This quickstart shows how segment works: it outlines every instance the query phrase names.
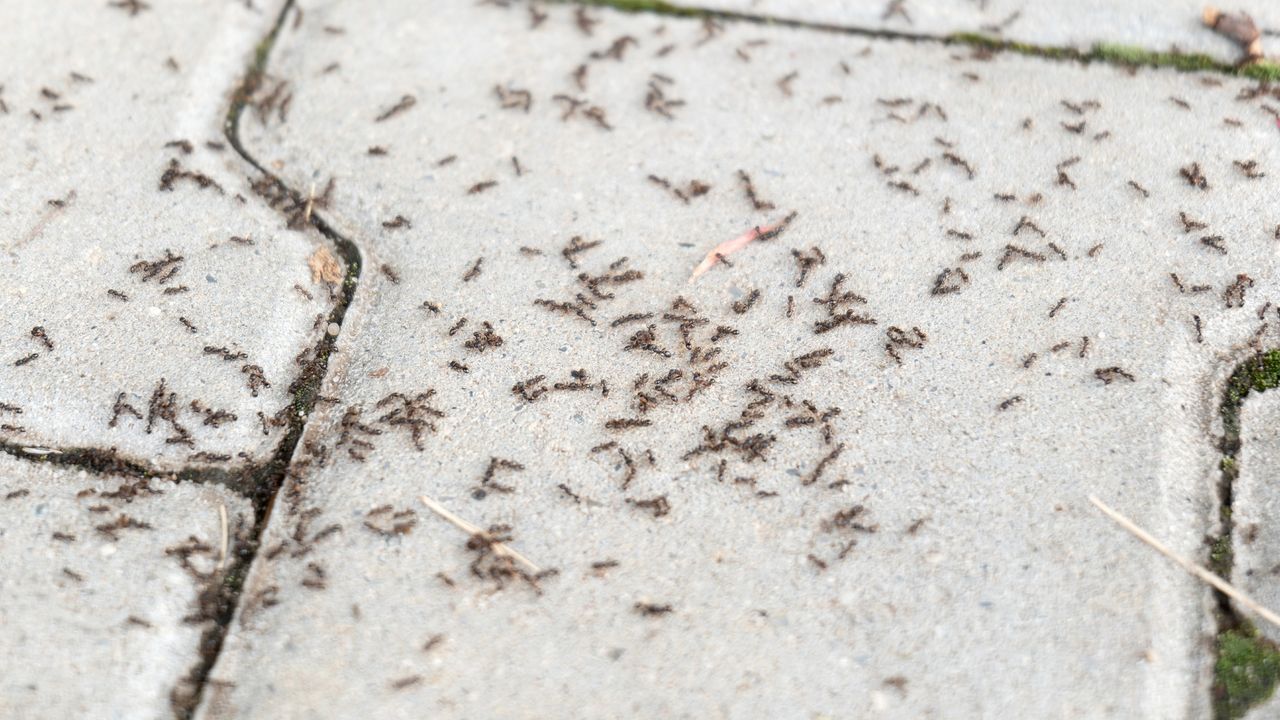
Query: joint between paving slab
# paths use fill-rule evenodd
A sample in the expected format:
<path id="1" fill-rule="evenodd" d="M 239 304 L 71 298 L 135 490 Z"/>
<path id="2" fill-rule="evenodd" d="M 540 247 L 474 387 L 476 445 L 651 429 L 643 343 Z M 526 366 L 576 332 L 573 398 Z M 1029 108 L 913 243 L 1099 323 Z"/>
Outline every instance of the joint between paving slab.
<path id="1" fill-rule="evenodd" d="M 1244 616 L 1237 611 L 1223 592 L 1215 590 L 1217 633 L 1214 646 L 1215 654 L 1212 706 L 1215 720 L 1234 720 L 1245 716 L 1248 711 L 1273 695 L 1279 678 L 1276 673 L 1268 670 L 1280 664 L 1280 648 L 1262 636 Z M 1220 407 L 1223 431 L 1219 449 L 1222 454 L 1218 486 L 1219 514 L 1219 535 L 1208 538 L 1210 548 L 1210 569 L 1229 582 L 1233 564 L 1233 507 L 1241 441 L 1240 413 L 1245 400 L 1250 394 L 1268 391 L 1280 387 L 1280 349 L 1258 352 L 1237 365 L 1229 377 Z"/>
<path id="2" fill-rule="evenodd" d="M 1126 68 L 1170 68 L 1185 72 L 1207 72 L 1264 81 L 1280 81 L 1280 63 L 1265 60 L 1253 63 L 1233 65 L 1202 54 L 1161 51 L 1109 42 L 1097 42 L 1087 50 L 1073 47 L 1041 45 L 1010 40 L 976 32 L 958 32 L 947 35 L 937 35 L 809 21 L 736 11 L 708 9 L 690 5 L 678 5 L 662 0 L 549 0 L 554 3 L 608 8 L 629 13 L 646 13 L 660 16 L 709 19 L 748 23 L 878 39 L 962 46 L 993 52 L 1007 52 L 1049 60 L 1074 62 L 1085 64 L 1097 63 Z"/>
<path id="3" fill-rule="evenodd" d="M 275 500 L 291 464 L 293 455 L 316 403 L 347 311 L 359 281 L 362 266 L 361 253 L 354 243 L 337 232 L 317 213 L 311 212 L 306 220 L 333 245 L 346 267 L 338 298 L 328 317 L 328 325 L 338 332 L 326 332 L 314 348 L 311 358 L 289 388 L 292 404 L 287 434 L 271 460 L 260 468 L 246 488 L 254 510 L 254 520 L 249 541 L 241 545 L 232 564 L 220 580 L 216 618 L 201 640 L 199 660 L 171 694 L 171 707 L 179 720 L 192 717 L 200 703 L 240 600 L 243 584 L 255 558 Z M 233 95 L 224 123 L 224 135 L 233 149 L 279 192 L 301 207 L 306 198 L 264 167 L 244 146 L 239 137 L 239 121 L 263 80 L 269 55 L 289 14 L 295 7 L 295 0 L 287 0 L 268 34 L 260 41 L 242 82 Z"/>

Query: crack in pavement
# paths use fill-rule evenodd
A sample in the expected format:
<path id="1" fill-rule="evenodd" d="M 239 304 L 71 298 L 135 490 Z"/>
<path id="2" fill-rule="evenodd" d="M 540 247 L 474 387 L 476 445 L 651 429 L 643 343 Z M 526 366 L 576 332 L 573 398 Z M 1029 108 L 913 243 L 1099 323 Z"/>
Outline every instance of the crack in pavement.
<path id="1" fill-rule="evenodd" d="M 1169 67 L 1185 72 L 1202 71 L 1266 81 L 1280 80 L 1280 64 L 1264 61 L 1248 64 L 1225 63 L 1205 54 L 1155 51 L 1146 48 L 1096 40 L 1087 51 L 1069 46 L 1054 46 L 1016 41 L 978 32 L 959 31 L 944 35 L 928 34 L 779 17 L 742 11 L 711 9 L 689 4 L 675 4 L 661 0 L 546 0 L 553 4 L 611 8 L 625 13 L 645 13 L 659 16 L 703 18 L 705 22 L 728 21 L 879 39 L 972 47 L 975 51 L 1008 52 L 1055 61 L 1076 62 L 1086 65 L 1094 62 L 1121 67 Z"/>
<path id="2" fill-rule="evenodd" d="M 1237 364 L 1227 380 L 1219 410 L 1223 425 L 1223 434 L 1218 443 L 1222 458 L 1217 489 L 1219 505 L 1220 533 L 1207 539 L 1210 550 L 1210 570 L 1230 583 L 1234 562 L 1233 541 L 1234 521 L 1232 512 L 1235 494 L 1234 484 L 1239 474 L 1238 458 L 1242 448 L 1240 413 L 1245 400 L 1250 394 L 1270 391 L 1277 387 L 1280 368 L 1280 349 L 1260 350 Z M 1246 616 L 1236 609 L 1227 595 L 1220 590 L 1213 589 L 1217 630 L 1214 647 L 1215 677 L 1211 689 L 1215 720 L 1226 720 L 1242 716 L 1235 713 L 1222 673 L 1222 650 L 1224 637 L 1231 632 L 1247 632 L 1251 626 Z M 1255 642 L 1268 642 L 1259 638 Z"/>
<path id="3" fill-rule="evenodd" d="M 202 638 L 199 661 L 179 687 L 174 689 L 171 701 L 176 718 L 190 718 L 199 705 L 213 667 L 216 663 L 232 619 L 239 604 L 244 581 L 256 557 L 262 536 L 270 520 L 275 498 L 291 465 L 293 456 L 316 404 L 320 387 L 326 375 L 330 358 L 358 283 L 362 266 L 361 253 L 355 244 L 335 231 L 318 213 L 309 211 L 305 219 L 333 244 L 347 268 L 338 298 L 328 317 L 330 332 L 326 332 L 316 344 L 310 360 L 289 388 L 295 412 L 289 415 L 289 428 L 276 453 L 246 487 L 254 509 L 254 522 L 251 540 L 242 546 L 222 579 L 222 592 L 215 621 Z M 245 149 L 239 137 L 239 122 L 252 97 L 263 81 L 268 57 L 290 12 L 295 9 L 295 0 L 286 0 L 269 34 L 258 44 L 253 63 L 233 96 L 224 124 L 224 135 L 234 150 L 262 176 L 260 181 L 275 191 L 277 197 L 288 197 L 297 208 L 307 203 L 307 198 L 267 169 Z"/>

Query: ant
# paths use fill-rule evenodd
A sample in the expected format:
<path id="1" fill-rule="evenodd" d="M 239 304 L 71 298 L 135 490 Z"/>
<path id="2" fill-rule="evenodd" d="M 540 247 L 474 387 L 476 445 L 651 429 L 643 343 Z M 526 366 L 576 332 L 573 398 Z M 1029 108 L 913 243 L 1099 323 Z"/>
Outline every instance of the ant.
<path id="1" fill-rule="evenodd" d="M 568 262 L 571 269 L 578 269 L 579 266 L 575 257 L 582 253 L 595 248 L 603 244 L 601 240 L 584 241 L 581 236 L 573 236 L 565 247 L 561 249 L 561 254 Z"/>
<path id="2" fill-rule="evenodd" d="M 1224 239 L 1222 236 L 1215 235 L 1213 236 L 1204 236 L 1200 238 L 1200 243 L 1217 251 L 1224 256 L 1228 254 L 1227 248 L 1223 245 Z"/>
<path id="3" fill-rule="evenodd" d="M 375 118 L 375 122 L 383 122 L 409 109 L 415 105 L 417 101 L 414 96 L 406 94 L 394 105 L 380 114 Z"/>
<path id="4" fill-rule="evenodd" d="M 589 58 L 593 60 L 613 59 L 619 61 L 624 60 L 624 55 L 627 47 L 640 45 L 634 36 L 627 35 L 623 35 L 614 40 L 606 51 L 593 51 L 589 54 Z"/>
<path id="5" fill-rule="evenodd" d="M 778 79 L 775 84 L 785 97 L 793 97 L 793 92 L 791 86 L 794 81 L 799 77 L 799 71 L 794 71 Z"/>
<path id="6" fill-rule="evenodd" d="M 1210 186 L 1199 165 L 1196 161 L 1179 169 L 1179 173 L 1188 184 L 1195 188 L 1203 190 L 1208 190 Z"/>
<path id="7" fill-rule="evenodd" d="M 529 112 L 532 104 L 532 94 L 527 90 L 512 88 L 505 88 L 499 85 L 494 85 L 494 92 L 498 98 L 501 109 L 520 109 L 527 113 Z"/>
<path id="8" fill-rule="evenodd" d="M 1009 244 L 1005 245 L 1005 251 L 997 265 L 997 270 L 1001 271 L 1014 259 L 1019 257 L 1038 262 L 1044 262 L 1048 259 L 1042 254 L 1027 250 L 1023 248 Z"/>
<path id="9" fill-rule="evenodd" d="M 652 421 L 647 419 L 639 418 L 618 418 L 607 421 L 605 424 L 606 429 L 611 430 L 625 430 L 649 426 L 652 425 Z"/>
<path id="10" fill-rule="evenodd" d="M 1239 307 L 1243 307 L 1245 302 L 1245 294 L 1248 288 L 1254 286 L 1254 281 L 1249 275 L 1241 273 L 1237 275 L 1236 280 L 1224 290 L 1223 297 L 1227 308 Z"/>
<path id="11" fill-rule="evenodd" d="M 819 481 L 829 465 L 837 459 L 841 454 L 845 446 L 844 443 L 840 443 L 823 457 L 819 461 L 811 473 L 805 477 L 801 484 L 805 486 L 809 486 Z"/>
<path id="12" fill-rule="evenodd" d="M 1194 230 L 1198 230 L 1207 228 L 1207 224 L 1198 221 L 1189 217 L 1185 211 L 1179 211 L 1179 217 L 1184 229 L 1184 234 L 1188 234 Z"/>
<path id="13" fill-rule="evenodd" d="M 1135 377 L 1130 373 L 1117 366 L 1105 368 L 1097 368 L 1094 373 L 1098 379 L 1103 381 L 1104 385 L 1109 385 L 1121 379 L 1124 379 L 1130 382 L 1136 382 Z"/>
<path id="14" fill-rule="evenodd" d="M 636 602 L 633 607 L 635 611 L 644 616 L 651 617 L 656 617 L 668 614 L 673 612 L 673 607 L 669 604 L 659 604 L 643 602 Z"/>
<path id="15" fill-rule="evenodd" d="M 639 509 L 647 510 L 651 512 L 654 518 L 660 518 L 669 514 L 671 507 L 666 495 L 660 495 L 653 498 L 642 500 L 635 500 L 628 497 L 625 502 Z"/>
<path id="16" fill-rule="evenodd" d="M 495 333 L 492 325 L 487 321 L 483 321 L 481 330 L 474 331 L 472 338 L 464 343 L 465 348 L 482 353 L 487 349 L 499 347 L 503 345 L 504 339 Z"/>
<path id="17" fill-rule="evenodd" d="M 771 202 L 761 200 L 750 176 L 743 170 L 738 170 L 737 175 L 744 188 L 746 194 L 754 209 L 758 211 L 766 211 L 775 209 L 775 204 Z"/>
<path id="18" fill-rule="evenodd" d="M 463 282 L 469 282 L 477 277 L 481 274 L 482 270 L 483 257 L 480 257 L 475 260 L 473 264 L 462 277 Z"/>
<path id="19" fill-rule="evenodd" d="M 937 296 L 945 295 L 957 292 L 970 282 L 969 275 L 961 268 L 945 268 L 935 279 L 931 294 Z"/>
<path id="20" fill-rule="evenodd" d="M 996 408 L 1000 411 L 1007 411 L 1015 405 L 1024 401 L 1023 397 L 1019 395 L 1015 395 L 1001 402 Z M 922 524 L 924 521 L 916 521 L 908 530 L 908 534 L 913 534 L 919 527 L 918 523 Z"/>
<path id="21" fill-rule="evenodd" d="M 1029 217 L 1024 215 L 1015 227 L 1012 234 L 1016 237 L 1022 229 L 1026 228 L 1035 232 L 1042 238 L 1046 236 L 1045 232 L 1033 221 Z"/>
<path id="22" fill-rule="evenodd" d="M 815 267 L 825 264 L 826 258 L 822 251 L 816 246 L 813 246 L 808 253 L 798 250 L 792 249 L 791 254 L 795 259 L 798 266 L 798 276 L 795 285 L 797 287 L 802 287 L 807 279 L 810 271 Z"/>
<path id="23" fill-rule="evenodd" d="M 519 462 L 495 457 L 491 457 L 488 465 L 482 476 L 480 484 L 484 488 L 505 494 L 514 492 L 514 488 L 495 482 L 494 477 L 499 470 L 516 471 L 523 471 L 526 467 Z"/>
<path id="24" fill-rule="evenodd" d="M 1248 179 L 1259 179 L 1265 177 L 1266 173 L 1257 171 L 1258 162 L 1255 160 L 1242 161 L 1236 160 L 1232 164 L 1243 173 Z"/>
<path id="25" fill-rule="evenodd" d="M 951 151 L 947 151 L 941 156 L 952 165 L 962 168 L 966 172 L 968 179 L 972 180 L 975 176 L 975 172 L 969 163 Z"/>

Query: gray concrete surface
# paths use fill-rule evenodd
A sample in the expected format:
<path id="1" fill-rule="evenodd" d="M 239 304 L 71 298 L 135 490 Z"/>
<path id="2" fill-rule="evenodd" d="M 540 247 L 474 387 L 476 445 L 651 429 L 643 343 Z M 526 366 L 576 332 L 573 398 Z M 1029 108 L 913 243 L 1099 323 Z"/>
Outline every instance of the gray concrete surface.
<path id="1" fill-rule="evenodd" d="M 1184 553 L 1204 559 L 1215 515 L 1217 400 L 1230 369 L 1256 345 L 1275 343 L 1276 124 L 1248 83 L 1215 77 L 1092 66 L 739 24 L 716 30 L 680 19 L 546 6 L 545 15 L 461 1 L 440 3 L 428 21 L 415 3 L 316 3 L 285 29 L 270 66 L 295 92 L 288 122 L 247 123 L 250 150 L 300 188 L 336 179 L 330 221 L 360 245 L 366 267 L 324 393 L 340 400 L 313 416 L 247 586 L 199 717 L 324 716 L 338 707 L 381 717 L 675 716 L 680 717 L 1203 717 L 1208 711 L 1213 615 L 1206 590 L 1109 523 L 1084 500 L 1094 492 Z M 524 579 L 417 500 L 423 493 L 476 525 L 509 524 L 513 547 L 556 576 Z M 692 282 L 689 275 L 713 246 L 797 212 L 782 235 L 752 244 Z"/>
<path id="2" fill-rule="evenodd" d="M 261 423 L 289 404 L 288 386 L 299 371 L 294 359 L 325 331 L 315 320 L 331 306 L 329 288 L 313 279 L 307 262 L 324 239 L 287 228 L 283 217 L 266 206 L 249 187 L 247 166 L 227 144 L 221 130 L 229 99 L 283 3 L 183 2 L 129 4 L 101 2 L 73 11 L 62 4 L 6 0 L 0 4 L 0 86 L 0 303 L 4 308 L 0 342 L 0 402 L 22 408 L 21 418 L 3 418 L 0 440 L 11 447 L 116 448 L 123 456 L 163 468 L 263 460 L 277 444 L 283 431 Z"/>
<path id="3" fill-rule="evenodd" d="M 227 554 L 232 555 L 253 517 L 246 501 L 218 487 L 99 475 L 24 461 L 0 453 L 0 558 L 5 570 L 0 576 L 0 651 L 6 670 L 0 674 L 0 716 L 16 720 L 68 718 L 171 718 L 171 693 L 185 691 L 185 678 L 198 661 L 201 635 L 212 624 L 201 607 L 201 594 L 216 582 L 222 553 L 221 508 L 227 512 Z"/>
<path id="4" fill-rule="evenodd" d="M 937 36 L 959 33 L 977 33 L 1031 44 L 1074 47 L 1087 50 L 1102 42 L 1162 51 L 1175 49 L 1189 53 L 1202 53 L 1230 63 L 1242 58 L 1238 45 L 1204 28 L 1201 16 L 1206 5 L 1214 5 L 1227 12 L 1245 11 L 1252 16 L 1260 29 L 1273 33 L 1263 38 L 1264 51 L 1271 55 L 1280 53 L 1274 34 L 1280 30 L 1280 5 L 1259 0 L 1217 4 L 1196 0 L 1080 0 L 1072 3 L 1055 0 L 709 0 L 698 2 L 679 1 L 673 4 L 855 28 Z"/>

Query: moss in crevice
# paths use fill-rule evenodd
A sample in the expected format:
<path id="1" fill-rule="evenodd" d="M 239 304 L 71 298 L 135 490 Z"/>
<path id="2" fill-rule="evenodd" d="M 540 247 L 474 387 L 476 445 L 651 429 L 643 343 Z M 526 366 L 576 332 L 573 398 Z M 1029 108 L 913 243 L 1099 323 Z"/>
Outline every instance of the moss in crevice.
<path id="1" fill-rule="evenodd" d="M 1239 66 L 1223 62 L 1205 54 L 1153 51 L 1141 47 L 1114 43 L 1099 42 L 1086 51 L 1070 47 L 1044 46 L 1007 40 L 978 33 L 956 33 L 947 37 L 947 42 L 972 46 L 994 51 L 1006 51 L 1029 56 L 1059 60 L 1073 60 L 1086 63 L 1100 63 L 1130 67 L 1172 68 L 1182 72 L 1210 72 L 1263 80 L 1280 80 L 1280 65 L 1270 61 L 1265 61 Z"/>
<path id="2" fill-rule="evenodd" d="M 1239 627 L 1223 633 L 1218 637 L 1213 689 L 1214 717 L 1218 720 L 1234 720 L 1244 717 L 1248 710 L 1271 697 L 1280 681 L 1280 648 L 1259 634 L 1256 628 L 1246 622 Z"/>
<path id="3" fill-rule="evenodd" d="M 709 15 L 708 11 L 698 8 L 678 6 L 662 0 L 577 0 L 578 4 L 593 6 L 609 7 L 620 11 L 633 13 L 642 12 L 681 17 L 700 17 Z"/>
<path id="4" fill-rule="evenodd" d="M 1218 629 L 1213 694 L 1214 720 L 1234 720 L 1242 717 L 1250 708 L 1271 696 L 1280 680 L 1280 649 L 1260 635 L 1250 623 L 1236 611 L 1226 595 L 1216 590 Z M 1254 354 L 1237 365 L 1227 382 L 1220 408 L 1224 433 L 1219 448 L 1221 453 L 1219 486 L 1220 530 L 1218 537 L 1208 538 L 1210 570 L 1229 581 L 1233 564 L 1233 517 L 1234 485 L 1239 474 L 1238 457 L 1241 446 L 1240 410 L 1248 395 L 1280 387 L 1280 348 Z"/>

